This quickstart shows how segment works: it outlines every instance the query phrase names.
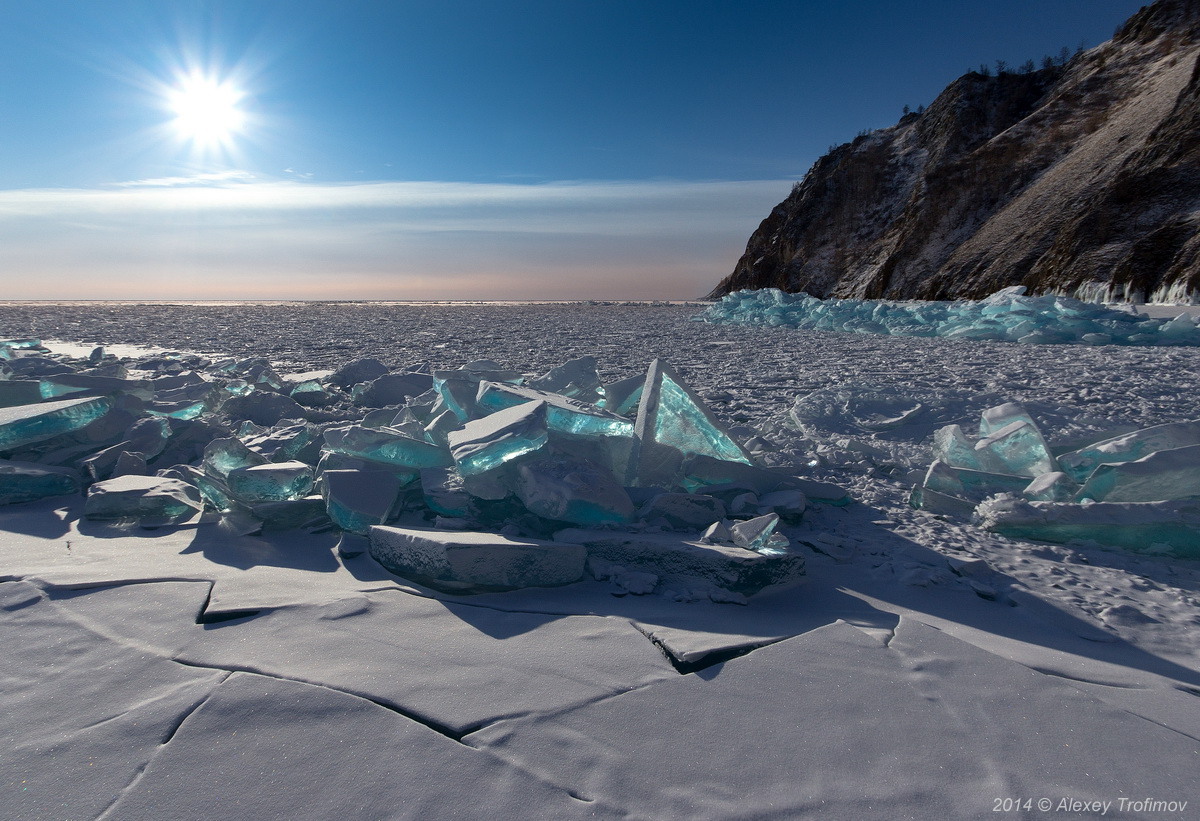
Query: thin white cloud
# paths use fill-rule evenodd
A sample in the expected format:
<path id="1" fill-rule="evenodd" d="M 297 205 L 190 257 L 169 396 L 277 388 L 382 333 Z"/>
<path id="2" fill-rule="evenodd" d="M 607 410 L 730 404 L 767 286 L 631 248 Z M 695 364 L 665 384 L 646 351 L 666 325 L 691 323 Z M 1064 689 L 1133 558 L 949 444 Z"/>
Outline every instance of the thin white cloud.
<path id="1" fill-rule="evenodd" d="M 387 182 L 331 184 L 257 180 L 235 172 L 189 183 L 165 180 L 101 189 L 0 190 L 0 270 L 16 273 L 8 298 L 526 298 L 690 298 L 706 292 L 732 267 L 754 227 L 789 190 L 790 181 L 695 182 L 655 181 L 518 184 L 430 182 Z"/>
<path id="2" fill-rule="evenodd" d="M 229 171 L 198 174 L 187 176 L 178 176 L 146 179 L 116 183 L 114 187 L 121 188 L 170 187 L 205 185 L 233 182 L 248 182 L 255 179 L 254 175 L 244 171 L 231 170 Z"/>

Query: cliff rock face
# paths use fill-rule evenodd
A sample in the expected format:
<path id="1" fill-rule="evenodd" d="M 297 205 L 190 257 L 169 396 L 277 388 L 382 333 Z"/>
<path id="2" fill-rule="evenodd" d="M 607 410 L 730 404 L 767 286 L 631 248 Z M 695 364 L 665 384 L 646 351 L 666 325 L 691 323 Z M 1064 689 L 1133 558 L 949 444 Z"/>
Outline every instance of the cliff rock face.
<path id="1" fill-rule="evenodd" d="M 1162 0 L 1137 12 L 1108 42 L 1061 64 L 1028 73 L 968 74 L 955 81 L 921 114 L 907 114 L 894 126 L 864 135 L 822 157 L 754 233 L 734 271 L 713 290 L 711 297 L 742 289 L 771 287 L 823 297 L 908 299 L 980 298 L 1005 286 L 1026 285 L 1031 293 L 1061 292 L 1088 298 L 1179 301 L 1200 296 L 1200 0 Z"/>

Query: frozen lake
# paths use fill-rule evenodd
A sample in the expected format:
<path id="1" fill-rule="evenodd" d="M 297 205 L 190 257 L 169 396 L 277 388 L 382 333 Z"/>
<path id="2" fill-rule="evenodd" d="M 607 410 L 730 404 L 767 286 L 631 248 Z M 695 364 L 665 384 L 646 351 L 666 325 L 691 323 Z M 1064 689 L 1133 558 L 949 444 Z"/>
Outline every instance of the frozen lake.
<path id="1" fill-rule="evenodd" d="M 1194 817 L 1200 794 L 1187 774 L 1200 762 L 1200 562 L 1120 552 L 1093 544 L 1052 545 L 1013 540 L 908 507 L 907 494 L 930 460 L 928 437 L 936 427 L 957 422 L 973 433 L 982 410 L 1006 402 L 1023 403 L 1054 448 L 1107 429 L 1129 429 L 1197 418 L 1200 349 L 1017 344 L 814 332 L 694 323 L 697 304 L 0 303 L 0 336 L 269 358 L 285 373 L 333 368 L 359 356 L 450 369 L 482 357 L 534 376 L 577 356 L 595 355 L 605 382 L 643 373 L 652 358 L 664 357 L 764 463 L 848 488 L 856 504 L 814 508 L 786 532 L 809 561 L 806 584 L 752 598 L 746 606 L 615 595 L 600 583 L 461 598 L 414 588 L 370 564 L 338 559 L 327 533 L 222 539 L 205 530 L 110 532 L 78 520 L 78 503 L 33 503 L 0 508 L 0 616 L 14 642 L 3 663 L 6 749 L 0 764 L 22 818 L 69 817 L 815 818 L 978 817 L 1004 799 L 1109 801 L 1116 817 Z M 924 410 L 912 423 L 881 430 L 855 411 L 916 401 Z M 1175 814 L 1116 809 L 1118 801 L 1147 798 L 1190 802 Z M 799 398 L 805 428 L 790 413 Z"/>

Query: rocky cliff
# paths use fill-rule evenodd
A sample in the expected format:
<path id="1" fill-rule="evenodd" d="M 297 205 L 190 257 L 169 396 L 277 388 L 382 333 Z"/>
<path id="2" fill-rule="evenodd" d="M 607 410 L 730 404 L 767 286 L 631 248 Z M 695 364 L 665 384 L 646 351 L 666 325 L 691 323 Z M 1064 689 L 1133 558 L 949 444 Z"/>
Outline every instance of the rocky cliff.
<path id="1" fill-rule="evenodd" d="M 1010 285 L 1026 285 L 1032 293 L 1060 292 L 1090 298 L 1178 301 L 1200 297 L 1200 0 L 1160 0 L 1136 13 L 1109 41 L 1066 62 L 1027 72 L 969 73 L 950 84 L 924 112 L 907 114 L 894 126 L 865 134 L 823 156 L 756 230 L 734 271 L 711 292 L 714 297 L 740 289 L 772 287 L 824 297 L 923 299 L 978 298 Z"/>

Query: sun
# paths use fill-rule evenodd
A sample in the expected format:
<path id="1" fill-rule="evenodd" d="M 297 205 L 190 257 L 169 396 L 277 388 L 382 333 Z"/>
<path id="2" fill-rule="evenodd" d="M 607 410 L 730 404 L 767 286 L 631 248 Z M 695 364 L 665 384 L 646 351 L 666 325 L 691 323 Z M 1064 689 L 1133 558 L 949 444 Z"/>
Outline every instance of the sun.
<path id="1" fill-rule="evenodd" d="M 229 144 L 245 125 L 246 113 L 239 107 L 246 93 L 226 81 L 221 81 L 213 77 L 193 73 L 179 79 L 167 94 L 167 101 L 170 109 L 175 115 L 173 126 L 180 137 L 202 147 L 215 147 Z"/>

